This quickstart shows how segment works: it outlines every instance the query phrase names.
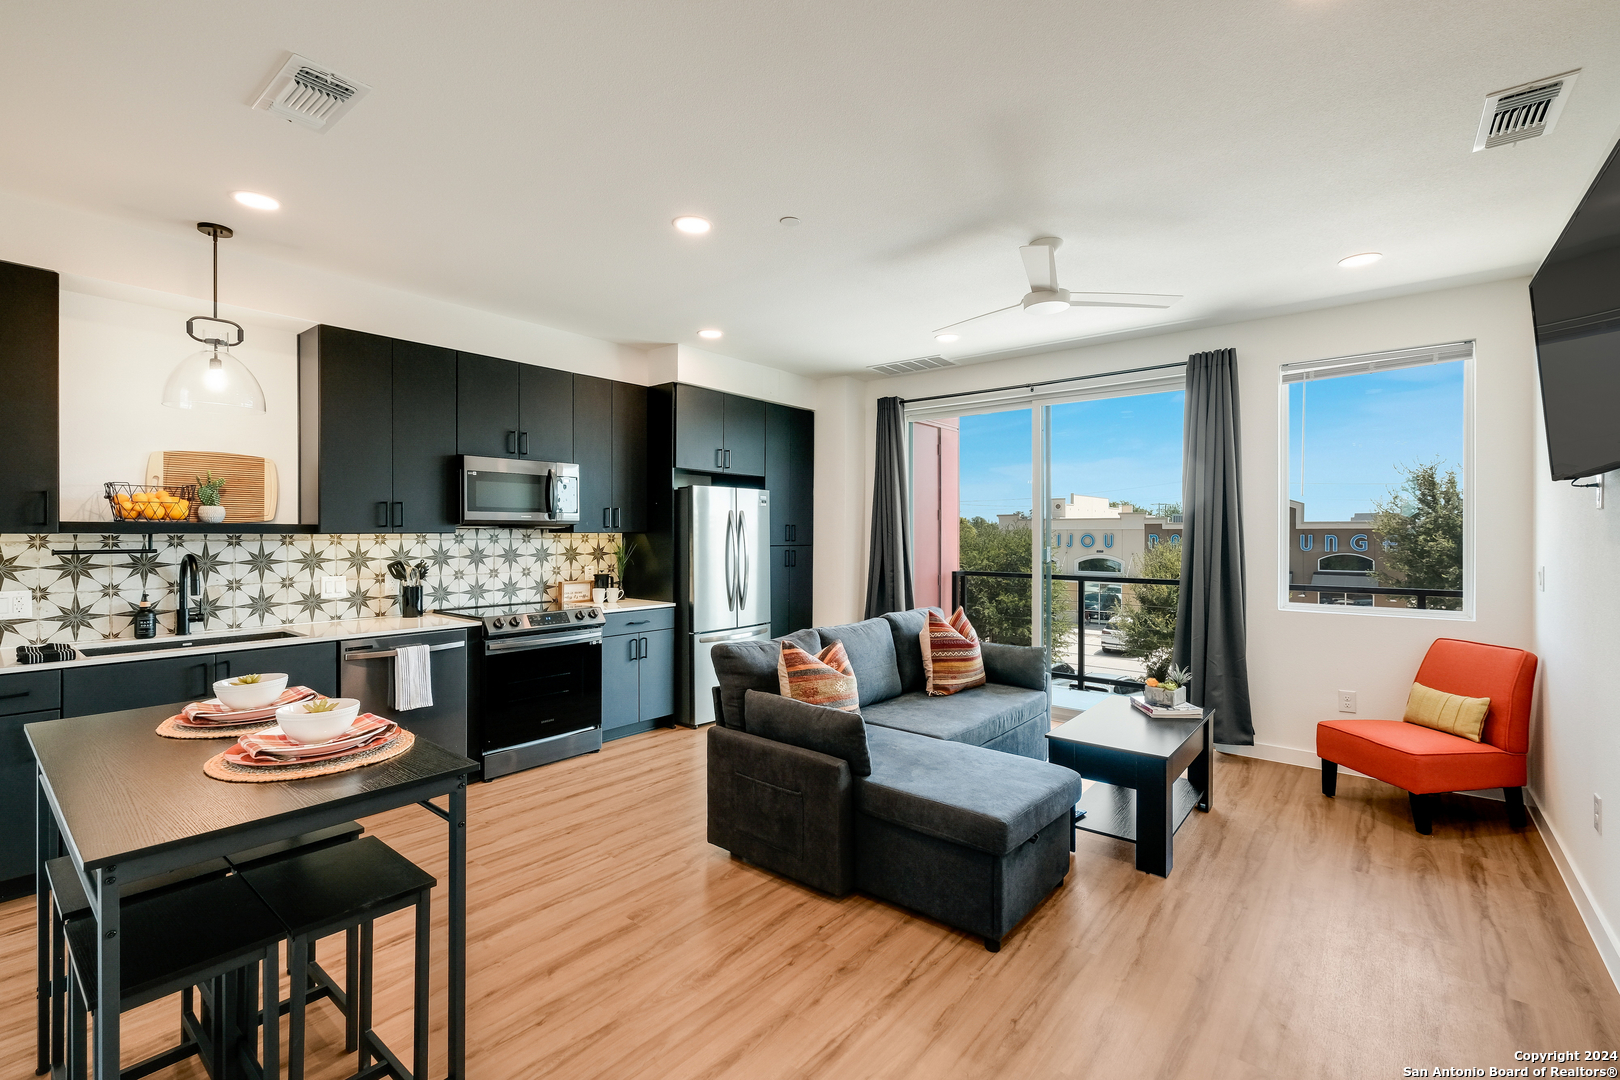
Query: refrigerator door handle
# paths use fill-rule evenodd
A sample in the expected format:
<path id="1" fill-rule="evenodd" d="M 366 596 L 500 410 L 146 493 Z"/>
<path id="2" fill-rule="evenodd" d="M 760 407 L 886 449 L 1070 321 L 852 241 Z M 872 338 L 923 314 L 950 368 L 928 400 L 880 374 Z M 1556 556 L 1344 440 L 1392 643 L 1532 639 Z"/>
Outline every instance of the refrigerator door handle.
<path id="1" fill-rule="evenodd" d="M 735 536 L 734 525 L 734 512 L 728 509 L 726 519 L 726 533 L 724 553 L 724 570 L 728 610 L 736 610 L 735 585 L 735 578 L 733 565 Z"/>
<path id="2" fill-rule="evenodd" d="M 737 536 L 739 553 L 738 560 L 738 604 L 739 610 L 747 606 L 747 585 L 749 573 L 748 564 L 747 540 L 745 530 L 745 513 L 741 510 L 737 510 L 738 521 Z"/>

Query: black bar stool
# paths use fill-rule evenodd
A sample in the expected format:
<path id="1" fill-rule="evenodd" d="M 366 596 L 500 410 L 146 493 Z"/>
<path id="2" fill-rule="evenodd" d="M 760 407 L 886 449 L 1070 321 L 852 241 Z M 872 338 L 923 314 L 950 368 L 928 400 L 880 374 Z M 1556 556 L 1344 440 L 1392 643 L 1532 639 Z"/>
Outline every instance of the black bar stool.
<path id="1" fill-rule="evenodd" d="M 48 1031 L 49 1046 L 41 1048 L 41 1058 L 56 1068 L 64 1064 L 66 985 L 64 923 L 92 915 L 91 902 L 70 859 L 65 856 L 47 861 L 46 870 L 52 915 L 49 952 L 38 959 L 41 972 L 41 993 L 50 998 Z M 313 850 L 351 841 L 364 833 L 359 822 L 350 821 L 134 882 L 123 889 L 123 900 L 167 889 L 202 878 L 223 876 L 233 870 L 257 865 L 306 850 Z M 349 974 L 347 991 L 338 989 L 330 976 L 314 963 L 313 944 L 310 953 L 311 1000 L 329 995 L 347 1017 L 352 1011 L 348 1005 L 356 975 Z M 349 934 L 348 965 L 351 972 L 358 966 L 358 930 Z M 190 988 L 183 990 L 182 1013 L 190 1013 L 193 1007 Z M 347 1049 L 352 1052 L 356 1047 L 355 1022 L 351 1019 Z M 214 988 L 205 986 L 205 1002 Z M 281 1012 L 288 1012 L 289 1003 L 282 1003 Z"/>
<path id="2" fill-rule="evenodd" d="M 308 952 L 316 939 L 341 931 L 359 933 L 358 976 L 350 1002 L 360 1060 L 354 1080 L 364 1080 L 385 1075 L 425 1080 L 427 1074 L 431 938 L 430 892 L 437 880 L 374 837 L 366 837 L 344 845 L 303 853 L 241 871 L 240 875 L 278 918 L 290 940 L 288 968 L 294 972 L 308 969 Z M 413 1068 L 407 1071 L 394 1053 L 372 1030 L 374 920 L 413 905 L 416 911 L 415 931 Z M 305 1031 L 306 980 L 292 979 L 289 1025 L 288 1080 L 302 1079 Z"/>
<path id="3" fill-rule="evenodd" d="M 135 1080 L 198 1053 L 213 1076 L 229 1075 L 236 1055 L 251 1059 L 254 1030 L 249 1018 L 262 983 L 264 1027 L 262 1069 L 264 1077 L 279 1076 L 279 944 L 284 934 L 281 922 L 239 875 L 219 874 L 121 901 L 120 1013 L 180 991 L 187 995 L 182 1011 L 182 1041 L 177 1046 L 122 1070 L 120 1080 Z M 80 916 L 64 923 L 68 947 L 66 1071 L 69 1080 L 85 1080 L 87 1073 L 87 1019 L 97 995 L 98 930 L 95 919 Z M 205 1024 L 189 1008 L 191 986 L 214 983 L 212 1013 Z M 264 979 L 257 977 L 260 962 L 266 965 Z"/>

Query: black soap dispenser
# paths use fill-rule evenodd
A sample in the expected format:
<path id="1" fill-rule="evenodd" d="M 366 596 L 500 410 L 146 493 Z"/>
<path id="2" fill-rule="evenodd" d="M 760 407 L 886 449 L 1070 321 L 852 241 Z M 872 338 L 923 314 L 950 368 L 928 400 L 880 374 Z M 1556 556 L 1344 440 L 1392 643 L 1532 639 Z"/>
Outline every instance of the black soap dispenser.
<path id="1" fill-rule="evenodd" d="M 134 617 L 134 637 L 139 638 L 152 638 L 156 636 L 157 628 L 157 613 L 155 605 L 148 601 L 147 594 L 143 593 L 141 600 L 136 606 Z"/>

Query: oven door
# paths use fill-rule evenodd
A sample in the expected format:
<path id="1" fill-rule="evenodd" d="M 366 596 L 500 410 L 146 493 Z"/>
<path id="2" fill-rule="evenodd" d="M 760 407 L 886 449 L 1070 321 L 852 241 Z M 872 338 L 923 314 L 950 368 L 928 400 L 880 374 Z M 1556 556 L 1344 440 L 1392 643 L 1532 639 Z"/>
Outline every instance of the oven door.
<path id="1" fill-rule="evenodd" d="M 461 459 L 460 520 L 462 524 L 506 524 L 536 526 L 573 524 L 579 522 L 579 469 L 577 464 L 468 456 Z"/>
<path id="2" fill-rule="evenodd" d="M 480 718 L 483 771 L 486 779 L 600 749 L 602 644 L 599 632 L 533 635 L 485 642 L 483 661 L 483 689 Z"/>

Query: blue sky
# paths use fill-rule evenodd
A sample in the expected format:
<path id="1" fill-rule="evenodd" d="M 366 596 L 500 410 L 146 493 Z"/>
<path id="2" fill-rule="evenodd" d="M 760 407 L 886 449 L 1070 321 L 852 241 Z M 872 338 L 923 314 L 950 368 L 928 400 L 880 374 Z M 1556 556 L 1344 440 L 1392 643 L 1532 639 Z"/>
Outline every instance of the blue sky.
<path id="1" fill-rule="evenodd" d="M 1371 512 L 1373 500 L 1402 483 L 1399 467 L 1440 459 L 1443 470 L 1454 469 L 1462 483 L 1463 432 L 1463 365 L 1462 361 L 1289 384 L 1289 497 L 1305 502 L 1307 521 L 1346 521 L 1356 512 Z"/>
<path id="2" fill-rule="evenodd" d="M 1463 444 L 1463 364 L 1455 362 L 1329 379 L 1290 384 L 1290 498 L 1300 498 L 1301 429 L 1304 425 L 1305 500 L 1308 520 L 1343 520 L 1372 508 L 1372 500 L 1400 482 L 1397 466 L 1438 459 L 1461 475 Z M 1054 495 L 1083 494 L 1148 504 L 1180 501 L 1184 394 L 1176 392 L 1078 402 L 1053 407 L 1052 459 Z M 1031 411 L 1025 410 L 961 417 L 961 513 L 968 517 L 1031 510 Z M 1270 408 L 1270 401 L 1244 401 L 1246 408 Z"/>

